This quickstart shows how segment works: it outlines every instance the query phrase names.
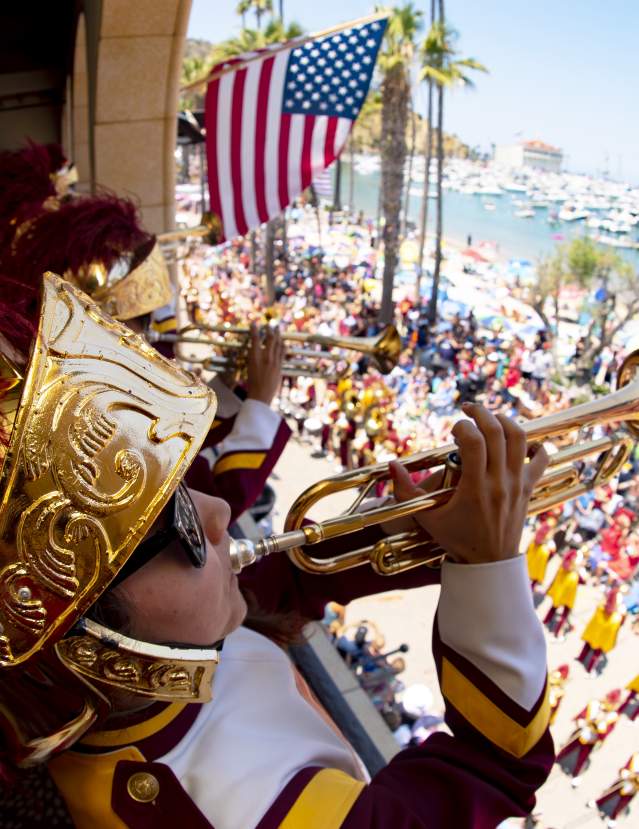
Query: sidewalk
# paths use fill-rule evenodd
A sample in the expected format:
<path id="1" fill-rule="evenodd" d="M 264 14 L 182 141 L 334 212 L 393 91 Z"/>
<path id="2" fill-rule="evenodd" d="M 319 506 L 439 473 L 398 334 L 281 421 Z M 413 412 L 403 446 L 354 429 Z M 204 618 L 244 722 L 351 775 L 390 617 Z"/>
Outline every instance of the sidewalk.
<path id="1" fill-rule="evenodd" d="M 567 661 L 571 672 L 553 730 L 556 745 L 560 747 L 572 731 L 572 719 L 591 698 L 600 698 L 614 688 L 622 688 L 639 672 L 638 643 L 627 621 L 620 632 L 618 645 L 610 656 L 609 663 L 601 677 L 590 678 L 575 659 L 581 648 L 580 635 L 595 607 L 602 600 L 599 590 L 581 585 L 571 621 L 575 627 L 562 644 L 550 639 L 548 650 L 550 670 Z M 405 656 L 406 669 L 401 678 L 405 684 L 424 683 L 433 691 L 436 706 L 443 707 L 430 648 L 431 629 L 439 592 L 438 588 L 429 587 L 406 591 L 397 590 L 353 602 L 347 609 L 346 622 L 354 622 L 367 618 L 375 621 L 386 638 L 386 649 L 394 649 L 404 642 L 411 648 Z M 584 774 L 578 789 L 573 789 L 567 776 L 556 766 L 538 796 L 539 829 L 597 829 L 605 826 L 596 812 L 587 808 L 585 803 L 601 794 L 616 778 L 617 772 L 633 752 L 639 751 L 639 719 L 636 725 L 623 716 L 600 750 L 591 754 L 591 766 Z M 274 531 L 280 531 L 289 505 L 311 483 L 335 473 L 335 462 L 309 457 L 313 448 L 291 439 L 270 481 L 277 494 Z M 313 510 L 312 518 L 319 519 L 334 515 L 350 503 L 347 492 L 333 497 L 330 503 Z M 618 828 L 639 826 L 639 803 L 634 801 L 630 815 L 617 821 Z M 551 561 L 549 578 L 553 576 L 558 563 Z M 519 826 L 519 821 L 509 821 L 509 826 Z M 547 599 L 539 610 L 545 614 Z"/>

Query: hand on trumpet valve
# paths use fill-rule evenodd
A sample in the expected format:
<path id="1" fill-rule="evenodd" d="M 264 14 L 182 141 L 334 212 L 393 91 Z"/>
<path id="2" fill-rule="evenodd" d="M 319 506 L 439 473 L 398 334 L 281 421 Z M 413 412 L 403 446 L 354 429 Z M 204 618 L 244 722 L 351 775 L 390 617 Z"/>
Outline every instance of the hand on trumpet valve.
<path id="1" fill-rule="evenodd" d="M 531 455 L 523 430 L 513 421 L 502 415 L 494 415 L 478 404 L 464 404 L 463 410 L 469 419 L 460 420 L 454 425 L 453 432 L 461 462 L 461 471 L 453 494 L 446 504 L 436 509 L 420 511 L 412 517 L 446 552 L 448 558 L 455 562 L 473 564 L 504 560 L 518 555 L 521 536 L 532 490 L 543 474 L 548 462 L 548 456 L 541 445 Z M 391 467 L 395 498 L 400 502 L 422 496 L 425 488 L 414 485 L 406 468 L 393 461 Z M 444 471 L 426 481 L 429 492 L 442 483 Z"/>
<path id="2" fill-rule="evenodd" d="M 267 326 L 263 338 L 256 324 L 252 324 L 250 330 L 250 344 L 247 357 L 247 397 L 270 405 L 281 384 L 282 374 L 282 364 L 284 356 L 284 345 L 279 329 L 272 326 Z"/>

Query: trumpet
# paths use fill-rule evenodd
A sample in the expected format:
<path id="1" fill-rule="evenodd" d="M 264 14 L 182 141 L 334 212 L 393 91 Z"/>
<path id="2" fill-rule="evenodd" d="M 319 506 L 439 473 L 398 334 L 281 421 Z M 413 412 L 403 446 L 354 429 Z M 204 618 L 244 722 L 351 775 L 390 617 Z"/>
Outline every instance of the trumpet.
<path id="1" fill-rule="evenodd" d="M 220 219 L 211 212 L 205 212 L 202 216 L 199 226 L 166 232 L 158 235 L 157 240 L 167 261 L 171 263 L 183 257 L 178 256 L 180 245 L 196 239 L 207 245 L 215 246 L 220 241 L 222 228 Z"/>
<path id="2" fill-rule="evenodd" d="M 394 325 L 389 325 L 378 337 L 336 337 L 293 331 L 283 332 L 282 337 L 284 341 L 321 346 L 322 350 L 310 348 L 288 348 L 283 366 L 283 376 L 323 377 L 329 380 L 339 378 L 345 370 L 339 371 L 339 364 L 346 360 L 340 350 L 356 352 L 368 356 L 375 367 L 383 374 L 389 373 L 397 364 L 402 348 L 400 335 Z M 246 327 L 225 325 L 211 326 L 189 325 L 174 333 L 161 333 L 150 330 L 147 335 L 150 342 L 170 342 L 175 344 L 175 357 L 181 362 L 200 364 L 205 370 L 223 373 L 231 371 L 241 376 L 245 373 L 250 341 L 250 329 Z M 202 356 L 184 352 L 184 346 L 204 346 L 208 352 Z M 336 365 L 332 374 L 323 369 L 320 363 L 328 361 Z"/>
<path id="3" fill-rule="evenodd" d="M 358 511 L 362 503 L 378 482 L 389 481 L 388 464 L 384 463 L 340 474 L 312 485 L 296 499 L 287 516 L 284 532 L 253 542 L 243 539 L 233 541 L 231 552 L 232 565 L 235 572 L 275 552 L 287 552 L 293 563 L 306 572 L 318 574 L 330 574 L 369 563 L 379 575 L 393 575 L 420 565 L 439 567 L 445 554 L 423 529 L 416 529 L 389 536 L 376 543 L 328 558 L 313 556 L 306 548 L 321 542 L 440 507 L 453 496 L 461 468 L 454 443 L 441 448 L 424 451 L 398 460 L 409 472 L 444 468 L 441 489 L 401 503 L 391 502 L 371 509 Z M 606 483 L 619 473 L 639 436 L 639 349 L 627 357 L 619 372 L 616 391 L 600 398 L 527 422 L 522 426 L 529 447 L 554 440 L 562 447 L 551 456 L 548 468 L 536 485 L 530 499 L 528 515 L 538 514 Z M 309 510 L 324 497 L 353 488 L 359 492 L 350 507 L 342 514 L 319 523 L 304 523 Z M 618 426 L 605 437 L 595 438 L 580 435 L 581 430 L 614 423 Z"/>

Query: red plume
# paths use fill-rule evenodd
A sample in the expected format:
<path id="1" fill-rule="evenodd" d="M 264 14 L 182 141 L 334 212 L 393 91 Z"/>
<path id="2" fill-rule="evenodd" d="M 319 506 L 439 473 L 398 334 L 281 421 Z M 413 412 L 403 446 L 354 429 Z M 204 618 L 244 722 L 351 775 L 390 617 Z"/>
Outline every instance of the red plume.
<path id="1" fill-rule="evenodd" d="M 78 197 L 61 205 L 58 210 L 42 212 L 27 230 L 14 243 L 11 249 L 0 252 L 0 269 L 27 285 L 38 285 L 43 272 L 50 270 L 62 276 L 69 269 L 74 273 L 92 262 L 100 262 L 109 270 L 123 254 L 130 254 L 151 243 L 153 238 L 140 225 L 137 208 L 132 201 L 108 194 L 94 197 Z"/>
<path id="2" fill-rule="evenodd" d="M 20 224 L 40 212 L 46 199 L 56 194 L 55 185 L 52 174 L 61 169 L 66 160 L 60 146 L 56 144 L 43 145 L 30 141 L 22 150 L 0 152 L 0 243 L 3 247 L 10 241 Z"/>

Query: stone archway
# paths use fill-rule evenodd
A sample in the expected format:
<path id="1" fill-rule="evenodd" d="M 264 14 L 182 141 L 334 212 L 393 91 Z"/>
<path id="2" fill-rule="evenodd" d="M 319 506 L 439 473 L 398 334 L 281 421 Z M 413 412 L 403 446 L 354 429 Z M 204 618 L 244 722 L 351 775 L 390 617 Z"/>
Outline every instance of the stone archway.
<path id="1" fill-rule="evenodd" d="M 80 178 L 88 189 L 97 185 L 109 188 L 120 194 L 133 196 L 139 201 L 145 226 L 154 233 L 174 227 L 174 206 L 176 123 L 181 61 L 192 0 L 84 0 L 84 15 L 79 16 L 71 96 L 72 108 L 70 153 L 79 165 Z"/>

